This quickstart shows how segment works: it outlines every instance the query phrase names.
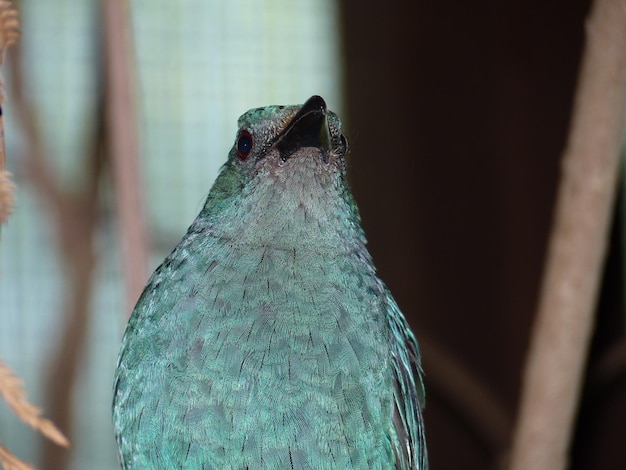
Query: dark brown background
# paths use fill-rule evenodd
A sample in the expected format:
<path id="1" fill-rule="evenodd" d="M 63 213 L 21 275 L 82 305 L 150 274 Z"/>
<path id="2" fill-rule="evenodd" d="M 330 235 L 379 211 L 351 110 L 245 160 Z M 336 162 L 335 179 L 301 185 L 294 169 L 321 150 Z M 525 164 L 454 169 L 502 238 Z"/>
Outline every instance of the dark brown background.
<path id="1" fill-rule="evenodd" d="M 510 422 L 514 420 L 523 363 L 536 302 L 559 172 L 559 160 L 565 141 L 584 36 L 584 23 L 590 2 L 578 0 L 534 1 L 413 1 L 385 2 L 342 0 L 341 4 L 344 50 L 347 132 L 351 147 L 351 180 L 377 267 L 421 340 L 447 353 L 502 404 Z M 594 369 L 624 330 L 620 249 L 615 242 L 611 251 L 598 316 L 598 325 L 572 456 L 573 469 L 626 469 L 626 380 L 623 372 L 594 382 Z M 506 460 L 506 450 L 485 441 L 438 386 L 431 386 L 439 371 L 426 370 L 427 397 L 426 424 L 432 470 L 496 468 Z M 429 366 L 429 347 L 423 347 L 425 367 Z M 618 241 L 621 231 L 616 223 L 614 239 Z M 510 427 L 502 438 L 507 444 Z"/>

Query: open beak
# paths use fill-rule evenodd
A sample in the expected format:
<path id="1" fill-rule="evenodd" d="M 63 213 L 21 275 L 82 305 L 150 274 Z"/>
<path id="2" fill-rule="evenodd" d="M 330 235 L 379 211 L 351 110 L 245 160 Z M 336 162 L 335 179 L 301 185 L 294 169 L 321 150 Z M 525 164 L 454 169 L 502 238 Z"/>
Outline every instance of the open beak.
<path id="1" fill-rule="evenodd" d="M 309 147 L 320 148 L 325 156 L 332 147 L 331 136 L 327 118 L 327 107 L 325 101 L 320 96 L 314 95 L 306 101 L 274 144 L 281 154 L 281 159 L 285 161 L 300 148 Z"/>

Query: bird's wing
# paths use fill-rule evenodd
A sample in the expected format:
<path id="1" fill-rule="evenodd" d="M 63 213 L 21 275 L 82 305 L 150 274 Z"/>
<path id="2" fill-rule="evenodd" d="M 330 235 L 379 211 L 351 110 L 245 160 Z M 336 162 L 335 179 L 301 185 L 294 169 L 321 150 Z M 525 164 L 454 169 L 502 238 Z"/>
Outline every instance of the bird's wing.
<path id="1" fill-rule="evenodd" d="M 387 293 L 387 316 L 393 339 L 392 355 L 395 378 L 394 383 L 394 413 L 393 422 L 397 440 L 392 444 L 397 458 L 397 469 L 403 469 L 427 470 L 428 466 L 424 427 L 422 413 L 425 395 L 422 379 L 421 363 L 418 346 L 415 338 L 398 306 L 389 293 Z"/>

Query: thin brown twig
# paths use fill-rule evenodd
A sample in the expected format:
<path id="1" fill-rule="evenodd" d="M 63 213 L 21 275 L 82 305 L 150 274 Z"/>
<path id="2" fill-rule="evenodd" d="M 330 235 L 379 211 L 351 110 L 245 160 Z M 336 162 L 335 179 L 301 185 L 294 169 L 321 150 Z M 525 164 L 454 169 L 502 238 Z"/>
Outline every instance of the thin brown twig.
<path id="1" fill-rule="evenodd" d="M 558 470 L 566 467 L 569 445 L 593 326 L 594 308 L 598 294 L 601 273 L 607 249 L 611 214 L 616 194 L 622 140 L 626 114 L 626 0 L 595 0 L 587 25 L 587 41 L 584 52 L 568 142 L 563 158 L 562 176 L 536 320 L 526 366 L 517 426 L 513 442 L 511 470 Z"/>

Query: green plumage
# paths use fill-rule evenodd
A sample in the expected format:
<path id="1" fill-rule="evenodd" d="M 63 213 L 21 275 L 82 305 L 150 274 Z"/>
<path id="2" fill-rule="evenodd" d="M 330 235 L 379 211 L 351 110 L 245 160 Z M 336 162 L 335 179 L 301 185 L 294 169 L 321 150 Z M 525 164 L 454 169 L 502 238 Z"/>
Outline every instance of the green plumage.
<path id="1" fill-rule="evenodd" d="M 115 380 L 113 416 L 121 463 L 124 469 L 251 469 L 270 468 L 303 469 L 392 468 L 425 470 L 427 466 L 422 416 L 423 392 L 416 341 L 392 296 L 376 274 L 359 221 L 358 211 L 347 186 L 345 174 L 346 143 L 339 120 L 318 96 L 301 106 L 272 106 L 249 111 L 240 118 L 238 138 L 199 215 L 182 240 L 151 277 L 131 317 L 123 340 Z"/>

